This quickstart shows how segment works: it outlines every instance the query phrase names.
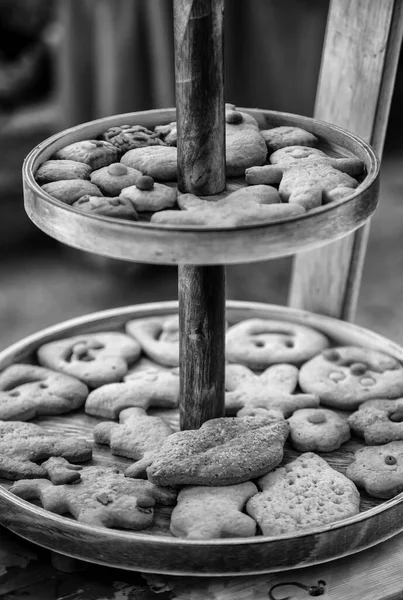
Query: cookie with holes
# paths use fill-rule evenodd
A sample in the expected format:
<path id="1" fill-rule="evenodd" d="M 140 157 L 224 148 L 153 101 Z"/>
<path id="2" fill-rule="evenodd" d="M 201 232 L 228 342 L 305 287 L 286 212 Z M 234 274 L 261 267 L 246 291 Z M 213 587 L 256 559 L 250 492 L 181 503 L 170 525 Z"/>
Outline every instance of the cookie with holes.
<path id="1" fill-rule="evenodd" d="M 403 491 L 403 441 L 393 441 L 386 444 L 375 446 L 370 446 L 362 448 L 355 453 L 354 460 L 347 468 L 346 475 L 349 478 L 359 487 L 364 488 L 368 495 L 378 498 L 387 499 L 391 498 Z"/>
<path id="2" fill-rule="evenodd" d="M 248 169 L 245 174 L 246 180 L 249 185 L 262 184 L 279 184 L 279 193 L 283 202 L 300 204 L 307 210 L 317 207 L 324 203 L 339 199 L 351 194 L 358 185 L 358 181 L 351 175 L 359 175 L 363 173 L 364 167 L 362 161 L 354 158 L 336 158 L 328 156 L 322 151 L 316 148 L 310 148 L 296 145 L 279 149 L 270 156 L 271 165 L 267 165 Z"/>
<path id="3" fill-rule="evenodd" d="M 126 478 L 118 469 L 104 467 L 85 467 L 80 472 L 80 480 L 72 485 L 68 484 L 55 486 L 50 481 L 41 479 L 24 480 L 16 482 L 10 489 L 10 493 L 27 500 L 40 500 L 44 509 L 60 515 L 69 514 L 79 522 L 94 526 L 135 530 L 140 530 L 150 526 L 154 519 L 154 507 L 157 502 L 167 505 L 175 504 L 177 492 L 168 488 L 160 488 L 145 480 L 138 480 Z"/>
<path id="4" fill-rule="evenodd" d="M 288 423 L 284 420 L 275 420 L 271 418 L 246 416 L 239 418 L 218 418 L 207 421 L 197 430 L 180 431 L 169 436 L 161 446 L 147 470 L 148 479 L 159 485 L 177 486 L 182 485 L 200 485 L 219 486 L 236 484 L 251 480 L 268 472 L 282 461 L 284 444 L 289 432 Z"/>
<path id="5" fill-rule="evenodd" d="M 139 344 L 132 338 L 120 332 L 99 332 L 101 333 L 84 334 L 47 343 L 40 347 L 37 352 L 38 361 L 41 365 L 76 377 L 93 389 L 112 382 L 121 381 L 128 371 L 129 365 L 135 362 L 139 357 L 141 350 Z"/>
<path id="6" fill-rule="evenodd" d="M 394 358 L 382 352 L 366 348 L 351 346 L 345 346 L 325 350 L 320 354 L 304 364 L 300 369 L 299 382 L 301 389 L 307 393 L 316 393 L 319 397 L 322 405 L 348 410 L 353 410 L 366 401 L 374 399 L 392 399 L 401 397 L 403 393 L 403 366 Z"/>
<path id="7" fill-rule="evenodd" d="M 350 439 L 350 428 L 346 420 L 332 410 L 326 409 L 312 409 L 308 408 L 295 411 L 288 421 L 290 428 L 290 439 L 291 443 L 295 449 L 301 452 L 331 452 L 337 449 L 344 443 Z"/>
<path id="8" fill-rule="evenodd" d="M 150 358 L 156 362 L 165 366 L 175 367 L 179 366 L 179 319 L 178 315 L 170 315 L 159 317 L 151 317 L 129 321 L 126 325 L 126 332 L 135 339 L 140 345 L 144 353 Z"/>
<path id="9" fill-rule="evenodd" d="M 225 375 L 225 403 L 226 413 L 230 415 L 245 416 L 257 416 L 264 415 L 264 411 L 268 411 L 265 415 L 280 419 L 290 416 L 294 411 L 306 407 L 317 407 L 320 399 L 314 394 L 295 393 L 298 382 L 298 368 L 293 365 L 285 364 L 273 365 L 259 375 L 253 373 L 250 369 L 243 365 L 227 364 Z"/>
<path id="10" fill-rule="evenodd" d="M 84 403 L 88 395 L 88 387 L 77 378 L 42 367 L 26 364 L 13 364 L 0 373 L 0 420 L 26 421 L 40 415 L 52 415 L 66 413 L 81 407 Z"/>
<path id="11" fill-rule="evenodd" d="M 132 459 L 136 461 L 126 472 L 126 476 L 137 478 L 145 474 L 145 470 L 152 462 L 154 456 L 165 439 L 174 432 L 162 417 L 148 415 L 142 408 L 133 407 L 123 410 L 119 416 L 119 424 L 111 421 L 99 423 L 93 430 L 94 439 L 97 443 L 106 444 L 110 447 L 112 454 Z"/>
<path id="12" fill-rule="evenodd" d="M 45 464 L 38 464 L 52 457 L 61 457 L 74 463 L 79 463 L 89 460 L 92 455 L 92 448 L 87 442 L 75 437 L 66 437 L 50 433 L 36 424 L 16 421 L 0 421 L 0 477 L 13 480 L 27 478 L 44 478 L 50 476 Z"/>
<path id="13" fill-rule="evenodd" d="M 318 138 L 311 133 L 299 127 L 285 126 L 280 126 L 278 127 L 274 127 L 270 129 L 260 131 L 260 132 L 266 143 L 269 154 L 271 154 L 280 149 L 289 146 L 296 146 L 294 145 L 309 147 L 316 147 L 318 144 Z"/>
<path id="14" fill-rule="evenodd" d="M 284 363 L 299 365 L 308 360 L 329 346 L 329 341 L 325 335 L 309 327 L 284 321 L 254 318 L 239 322 L 228 329 L 226 337 L 226 354 L 228 361 L 245 365 L 253 369 L 262 370 L 273 364 Z"/>
<path id="15" fill-rule="evenodd" d="M 177 504 L 171 514 L 170 531 L 174 536 L 189 539 L 210 539 L 254 536 L 256 531 L 256 521 L 243 512 L 246 502 L 259 491 L 251 481 L 239 484 L 222 487 L 198 486 L 188 486 L 179 491 Z"/>
<path id="16" fill-rule="evenodd" d="M 348 417 L 348 422 L 352 430 L 359 436 L 363 437 L 367 445 L 371 445 L 384 444 L 396 440 L 403 440 L 403 397 L 395 400 L 371 400 L 360 405 L 359 409 Z"/>
<path id="17" fill-rule="evenodd" d="M 167 371 L 152 368 L 142 371 L 131 373 L 124 382 L 107 384 L 99 387 L 91 392 L 86 400 L 85 411 L 91 415 L 113 419 L 118 417 L 122 410 L 133 407 L 140 408 L 145 411 L 152 407 L 167 408 L 177 408 L 179 400 L 179 374 L 177 368 Z"/>
<path id="18" fill-rule="evenodd" d="M 326 461 L 314 453 L 307 452 L 282 467 L 278 468 L 259 479 L 257 484 L 261 492 L 251 498 L 246 505 L 246 512 L 256 520 L 263 534 L 271 536 L 315 528 L 352 516 L 359 513 L 360 495 L 356 487 L 347 477 L 330 467 Z"/>

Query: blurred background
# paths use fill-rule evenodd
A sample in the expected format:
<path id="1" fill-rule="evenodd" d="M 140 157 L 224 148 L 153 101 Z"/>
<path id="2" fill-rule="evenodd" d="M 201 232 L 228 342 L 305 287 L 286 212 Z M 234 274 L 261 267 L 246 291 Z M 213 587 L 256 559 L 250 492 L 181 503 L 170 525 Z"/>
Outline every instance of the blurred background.
<path id="1" fill-rule="evenodd" d="M 177 298 L 177 268 L 119 262 L 85 254 L 60 245 L 35 228 L 28 219 L 23 208 L 21 165 L 26 154 L 39 142 L 58 130 L 95 118 L 121 112 L 174 106 L 172 3 L 167 0 L 0 0 L 0 348 L 48 325 L 92 311 L 141 302 Z M 226 4 L 226 101 L 242 106 L 257 107 L 312 115 L 328 8 L 328 0 L 228 0 Z M 403 141 L 401 133 L 403 126 L 403 64 L 400 60 L 383 161 L 380 208 L 373 220 L 361 291 L 357 322 L 403 344 Z M 291 260 L 282 259 L 253 265 L 236 265 L 228 268 L 228 298 L 285 304 Z"/>

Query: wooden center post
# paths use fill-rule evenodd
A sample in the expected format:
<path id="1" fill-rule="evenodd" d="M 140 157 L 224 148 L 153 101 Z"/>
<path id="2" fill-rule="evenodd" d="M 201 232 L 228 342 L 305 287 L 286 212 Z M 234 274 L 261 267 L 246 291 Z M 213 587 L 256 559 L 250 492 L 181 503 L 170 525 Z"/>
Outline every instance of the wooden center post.
<path id="1" fill-rule="evenodd" d="M 225 117 L 224 94 L 223 24 L 224 0 L 174 0 L 174 27 L 177 125 L 178 131 L 178 188 L 180 192 L 206 196 L 222 192 L 225 188 Z M 206 266 L 179 265 L 180 378 L 180 429 L 197 429 L 208 419 L 224 416 L 225 312 L 225 266 Z"/>

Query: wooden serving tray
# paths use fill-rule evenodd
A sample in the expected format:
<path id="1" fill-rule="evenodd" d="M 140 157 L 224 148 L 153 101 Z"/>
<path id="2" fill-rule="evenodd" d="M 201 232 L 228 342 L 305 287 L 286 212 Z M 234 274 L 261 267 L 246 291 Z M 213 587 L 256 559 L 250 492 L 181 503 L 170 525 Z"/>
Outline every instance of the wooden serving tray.
<path id="1" fill-rule="evenodd" d="M 0 523 L 24 538 L 55 551 L 83 560 L 125 569 L 168 574 L 210 576 L 257 574 L 313 565 L 358 552 L 389 538 L 403 530 L 403 493 L 388 501 L 377 500 L 362 494 L 361 511 L 358 515 L 326 526 L 292 535 L 195 541 L 176 538 L 169 533 L 170 508 L 164 507 L 156 509 L 155 525 L 139 533 L 88 526 L 66 517 L 51 513 L 8 492 L 11 483 L 0 479 Z M 59 324 L 24 339 L 0 353 L 0 370 L 15 362 L 32 362 L 36 349 L 44 343 L 63 337 L 98 331 L 122 329 L 125 323 L 131 319 L 171 314 L 177 311 L 176 301 L 119 308 L 88 315 Z M 359 345 L 383 351 L 403 362 L 403 348 L 385 338 L 360 327 L 328 317 L 278 306 L 246 302 L 227 302 L 227 318 L 229 323 L 253 317 L 283 320 L 311 326 L 325 333 L 337 345 Z M 86 415 L 82 409 L 65 415 L 38 418 L 33 421 L 63 436 L 77 435 L 92 442 L 92 428 L 102 420 Z M 338 451 L 322 455 L 333 467 L 342 472 L 352 460 L 353 453 L 364 444 L 359 439 L 352 439 Z M 128 465 L 133 461 L 113 456 L 107 447 L 95 445 L 92 465 Z M 170 423 L 178 423 L 175 411 L 161 411 L 157 413 L 168 418 Z M 298 454 L 289 447 L 285 455 L 286 459 Z"/>
<path id="2" fill-rule="evenodd" d="M 365 163 L 367 174 L 351 196 L 311 210 L 304 214 L 266 223 L 224 229 L 195 226 L 176 226 L 127 221 L 80 212 L 43 191 L 33 178 L 37 168 L 60 148 L 77 141 L 95 138 L 110 127 L 125 124 L 136 124 L 151 128 L 174 121 L 176 117 L 175 109 L 154 110 L 117 115 L 82 124 L 59 133 L 41 143 L 27 156 L 23 168 L 24 195 L 26 212 L 35 224 L 49 235 L 68 245 L 87 251 L 119 259 L 148 263 L 208 265 L 253 262 L 293 254 L 325 244 L 342 237 L 364 224 L 377 207 L 379 162 L 372 148 L 354 135 L 333 125 L 302 116 L 257 109 L 239 108 L 255 117 L 261 129 L 285 125 L 302 127 L 318 136 L 320 140 L 319 148 L 334 156 L 357 157 Z M 243 179 L 227 179 L 227 194 L 246 185 Z"/>

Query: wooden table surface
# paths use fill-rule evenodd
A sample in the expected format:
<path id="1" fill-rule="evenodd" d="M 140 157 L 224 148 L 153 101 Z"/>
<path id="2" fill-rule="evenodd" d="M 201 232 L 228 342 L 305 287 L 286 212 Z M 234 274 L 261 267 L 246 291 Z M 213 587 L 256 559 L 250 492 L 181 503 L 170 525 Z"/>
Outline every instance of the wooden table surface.
<path id="1" fill-rule="evenodd" d="M 186 578 L 141 574 L 81 563 L 81 569 L 70 573 L 61 572 L 52 566 L 50 552 L 29 543 L 0 527 L 0 600 L 151 600 L 155 598 L 162 600 L 257 600 L 270 598 L 274 600 L 303 600 L 320 595 L 326 600 L 403 600 L 403 533 L 362 553 L 319 566 L 279 573 L 250 577 L 228 578 Z M 314 591 L 318 589 L 318 582 L 324 582 L 321 594 Z"/>

